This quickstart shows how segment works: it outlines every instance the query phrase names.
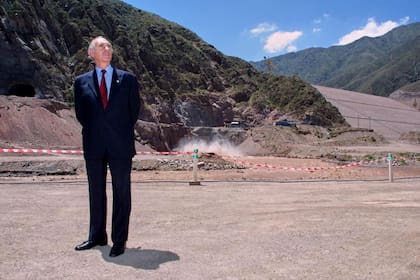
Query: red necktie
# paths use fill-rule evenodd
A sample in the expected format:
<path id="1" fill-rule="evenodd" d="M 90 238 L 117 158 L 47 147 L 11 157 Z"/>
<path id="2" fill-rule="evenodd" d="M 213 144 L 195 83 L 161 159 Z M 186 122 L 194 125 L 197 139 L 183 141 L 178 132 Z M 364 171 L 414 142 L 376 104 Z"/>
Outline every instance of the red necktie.
<path id="1" fill-rule="evenodd" d="M 105 81 L 105 75 L 106 71 L 105 69 L 101 70 L 102 74 L 102 76 L 100 86 L 100 91 L 102 102 L 104 109 L 107 107 L 107 89 Z"/>

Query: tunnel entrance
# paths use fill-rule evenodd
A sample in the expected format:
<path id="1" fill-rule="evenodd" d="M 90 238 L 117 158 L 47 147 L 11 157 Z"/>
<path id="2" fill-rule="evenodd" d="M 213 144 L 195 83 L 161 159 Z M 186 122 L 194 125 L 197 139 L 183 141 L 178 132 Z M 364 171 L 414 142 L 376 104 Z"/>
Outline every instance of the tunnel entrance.
<path id="1" fill-rule="evenodd" d="M 15 84 L 11 86 L 8 91 L 8 95 L 14 95 L 22 97 L 34 97 L 35 95 L 35 90 L 33 86 L 29 84 Z"/>

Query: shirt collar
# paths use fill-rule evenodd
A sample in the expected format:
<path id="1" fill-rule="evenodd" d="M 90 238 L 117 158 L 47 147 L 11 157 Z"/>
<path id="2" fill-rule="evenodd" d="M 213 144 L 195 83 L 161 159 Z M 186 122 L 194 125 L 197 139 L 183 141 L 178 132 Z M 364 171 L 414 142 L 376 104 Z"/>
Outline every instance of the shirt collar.
<path id="1" fill-rule="evenodd" d="M 110 65 L 109 65 L 105 68 L 107 74 L 108 73 L 112 73 L 113 69 L 114 68 Z M 101 73 L 102 69 L 96 66 L 95 67 L 96 71 L 98 75 L 102 73 L 102 71 Z"/>

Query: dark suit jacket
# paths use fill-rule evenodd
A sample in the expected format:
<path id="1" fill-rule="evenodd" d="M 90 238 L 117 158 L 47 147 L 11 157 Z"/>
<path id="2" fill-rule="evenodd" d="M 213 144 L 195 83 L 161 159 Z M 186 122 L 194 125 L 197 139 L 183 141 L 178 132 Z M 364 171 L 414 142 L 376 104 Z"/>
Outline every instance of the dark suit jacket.
<path id="1" fill-rule="evenodd" d="M 75 106 L 76 117 L 82 126 L 83 147 L 85 159 L 100 159 L 106 156 L 111 159 L 126 159 L 131 158 L 136 154 L 134 142 L 134 128 L 139 113 L 140 101 L 136 76 L 130 73 L 114 68 L 107 108 L 103 108 L 100 95 L 96 71 L 94 70 L 77 77 L 74 84 Z"/>

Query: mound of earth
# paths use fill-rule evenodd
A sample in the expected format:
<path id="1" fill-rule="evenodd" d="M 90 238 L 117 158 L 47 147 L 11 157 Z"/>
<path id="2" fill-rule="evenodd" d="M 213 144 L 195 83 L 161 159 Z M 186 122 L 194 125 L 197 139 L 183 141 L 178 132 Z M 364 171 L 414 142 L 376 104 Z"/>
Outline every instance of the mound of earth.
<path id="1" fill-rule="evenodd" d="M 65 103 L 59 101 L 22 97 L 4 96 L 0 95 L 0 144 L 2 148 L 15 148 L 19 147 L 26 148 L 49 149 L 60 148 L 64 149 L 81 148 L 81 128 L 69 106 Z"/>

